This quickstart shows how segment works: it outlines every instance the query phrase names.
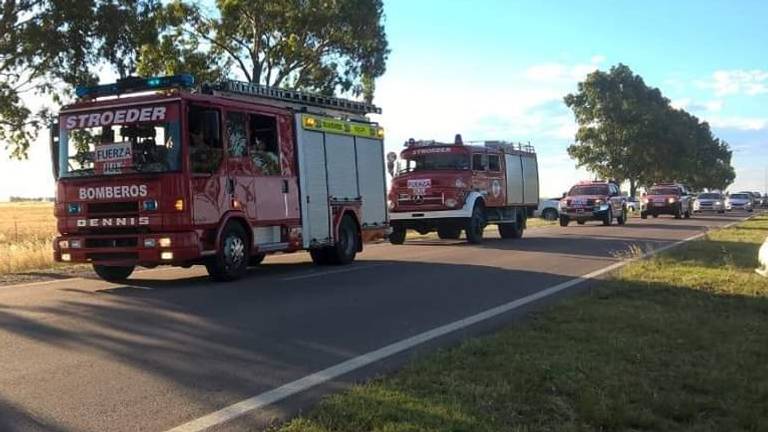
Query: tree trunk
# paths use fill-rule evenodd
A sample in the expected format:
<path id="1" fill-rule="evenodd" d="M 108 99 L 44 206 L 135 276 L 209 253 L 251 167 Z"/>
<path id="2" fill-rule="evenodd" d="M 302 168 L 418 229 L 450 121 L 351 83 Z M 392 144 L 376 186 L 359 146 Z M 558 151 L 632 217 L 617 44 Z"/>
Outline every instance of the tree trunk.
<path id="1" fill-rule="evenodd" d="M 631 178 L 629 179 L 630 185 L 630 195 L 631 197 L 635 197 L 636 195 L 637 187 L 637 183 L 635 179 Z"/>

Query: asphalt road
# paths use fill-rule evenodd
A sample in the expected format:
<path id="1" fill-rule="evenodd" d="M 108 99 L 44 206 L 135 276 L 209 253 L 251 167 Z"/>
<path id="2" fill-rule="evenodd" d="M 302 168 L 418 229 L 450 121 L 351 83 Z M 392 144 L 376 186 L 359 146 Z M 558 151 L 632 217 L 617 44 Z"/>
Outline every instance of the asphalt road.
<path id="1" fill-rule="evenodd" d="M 393 343 L 612 265 L 632 247 L 657 248 L 737 220 L 741 216 L 729 215 L 680 220 L 664 217 L 646 220 L 632 219 L 627 226 L 576 225 L 530 229 L 522 240 L 491 239 L 479 247 L 451 241 L 414 241 L 402 246 L 370 245 L 354 265 L 346 267 L 314 267 L 307 254 L 273 256 L 238 283 L 222 284 L 209 282 L 202 268 L 153 270 L 135 274 L 126 286 L 94 280 L 74 279 L 39 285 L 0 287 L 0 431 L 166 431 L 248 398 Z M 476 325 L 359 370 L 310 391 L 212 428 L 217 431 L 251 431 L 274 418 L 284 418 L 348 381 L 368 377 L 397 366 L 414 355 L 510 321 L 517 315 L 508 313 L 494 319 L 490 325 Z"/>

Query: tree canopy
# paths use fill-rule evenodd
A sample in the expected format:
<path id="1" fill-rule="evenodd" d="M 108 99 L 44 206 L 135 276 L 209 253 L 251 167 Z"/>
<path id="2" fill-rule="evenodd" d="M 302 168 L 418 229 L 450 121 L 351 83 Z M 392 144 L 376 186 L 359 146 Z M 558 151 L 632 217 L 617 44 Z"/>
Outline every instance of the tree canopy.
<path id="1" fill-rule="evenodd" d="M 713 188 L 724 189 L 734 180 L 735 174 L 730 162 L 731 152 L 727 143 L 714 137 L 708 124 L 682 110 L 674 109 L 658 89 L 647 86 L 642 78 L 625 65 L 620 64 L 607 71 L 595 71 L 578 85 L 578 91 L 565 97 L 565 104 L 573 110 L 578 127 L 574 144 L 568 147 L 568 153 L 582 166 L 600 176 L 629 182 L 631 195 L 635 195 L 637 187 L 661 181 L 681 181 L 696 189 Z"/>
<path id="2" fill-rule="evenodd" d="M 72 84 L 94 84 L 99 71 L 110 68 L 117 76 L 192 73 L 201 81 L 213 81 L 223 77 L 239 76 L 255 83 L 332 93 L 346 92 L 372 100 L 375 79 L 384 73 L 388 47 L 383 25 L 382 0 L 218 0 L 213 11 L 204 9 L 198 2 L 176 0 L 165 4 L 159 0 L 6 0 L 0 6 L 0 142 L 6 146 L 12 157 L 24 158 L 32 140 L 49 119 L 47 111 L 32 112 L 25 100 L 32 94 L 49 94 L 59 104 L 70 96 Z"/>
<path id="3" fill-rule="evenodd" d="M 328 94 L 345 91 L 372 100 L 375 79 L 384 73 L 386 60 L 389 50 L 382 21 L 383 6 L 380 0 L 218 0 L 216 13 L 206 12 L 198 3 L 177 0 L 167 5 L 164 11 L 164 20 L 167 25 L 162 43 L 148 53 L 142 70 L 147 72 L 178 71 L 177 67 L 188 67 L 191 60 L 201 53 L 210 61 L 206 64 L 197 62 L 205 74 L 222 68 L 221 76 L 231 71 L 251 82 L 267 85 L 319 91 Z M 199 46 L 199 50 L 188 50 L 192 46 Z M 183 54 L 174 58 L 171 53 Z"/>

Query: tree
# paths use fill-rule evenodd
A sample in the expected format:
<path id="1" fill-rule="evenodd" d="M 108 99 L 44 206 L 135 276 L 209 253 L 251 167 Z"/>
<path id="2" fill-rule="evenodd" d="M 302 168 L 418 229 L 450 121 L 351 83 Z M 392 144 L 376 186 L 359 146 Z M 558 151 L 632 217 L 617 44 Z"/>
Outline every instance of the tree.
<path id="1" fill-rule="evenodd" d="M 658 123 L 668 102 L 657 89 L 648 88 L 640 76 L 636 75 L 625 65 L 620 64 L 611 68 L 609 72 L 596 71 L 588 75 L 585 81 L 578 84 L 578 93 L 567 95 L 564 100 L 566 105 L 572 109 L 579 127 L 576 134 L 576 143 L 568 147 L 568 153 L 582 166 L 600 176 L 630 183 L 630 194 L 635 195 L 637 186 L 646 178 L 649 165 L 655 158 L 659 151 L 658 137 L 654 125 Z"/>
<path id="2" fill-rule="evenodd" d="M 603 177 L 629 182 L 631 195 L 636 195 L 638 185 L 646 186 L 663 181 L 681 181 L 695 189 L 712 188 L 724 189 L 736 177 L 730 164 L 731 154 L 728 144 L 714 137 L 708 125 L 683 110 L 674 109 L 658 89 L 647 86 L 639 75 L 634 74 L 627 66 L 620 64 L 606 72 L 596 71 L 588 75 L 585 81 L 578 84 L 578 93 L 566 95 L 564 101 L 573 111 L 579 127 L 576 134 L 576 143 L 568 147 L 568 151 L 578 164 Z"/>
<path id="3" fill-rule="evenodd" d="M 205 13 L 198 4 L 177 0 L 167 6 L 165 14 L 173 25 L 170 32 L 185 35 L 181 45 L 195 44 L 207 48 L 206 53 L 216 59 L 213 64 L 230 65 L 247 81 L 266 85 L 315 90 L 329 95 L 339 91 L 364 96 L 368 101 L 373 98 L 374 80 L 384 73 L 386 59 L 389 51 L 382 21 L 383 7 L 381 0 L 216 0 L 217 13 Z M 146 58 L 168 59 L 164 65 L 162 61 L 143 67 L 145 71 L 174 69 L 180 66 L 173 57 L 148 54 Z M 185 48 L 162 46 L 158 51 L 191 53 Z"/>
<path id="4" fill-rule="evenodd" d="M 72 84 L 95 84 L 97 69 L 105 65 L 113 67 L 120 77 L 134 73 L 142 46 L 153 44 L 157 36 L 156 14 L 160 7 L 159 0 L 19 0 L 3 2 L 0 11 L 0 140 L 10 152 L 11 157 L 24 158 L 31 142 L 40 130 L 50 119 L 48 110 L 43 109 L 33 113 L 26 102 L 33 94 L 48 94 L 55 103 L 61 103 L 71 95 Z"/>

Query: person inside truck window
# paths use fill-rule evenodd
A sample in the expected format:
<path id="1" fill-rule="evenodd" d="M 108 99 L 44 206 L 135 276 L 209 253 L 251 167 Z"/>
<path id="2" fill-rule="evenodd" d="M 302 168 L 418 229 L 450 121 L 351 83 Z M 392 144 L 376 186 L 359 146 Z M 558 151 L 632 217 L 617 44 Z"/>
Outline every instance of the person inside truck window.
<path id="1" fill-rule="evenodd" d="M 278 145 L 276 117 L 252 114 L 249 121 L 250 133 L 250 141 L 249 152 L 254 163 L 258 170 L 264 175 L 280 175 L 281 172 Z"/>
<path id="2" fill-rule="evenodd" d="M 217 131 L 210 131 L 206 134 L 205 125 L 204 110 L 192 107 L 189 113 L 189 152 L 192 172 L 199 173 L 212 173 L 219 167 L 222 157 L 221 148 L 216 148 L 216 143 L 210 137 L 217 135 Z"/>

